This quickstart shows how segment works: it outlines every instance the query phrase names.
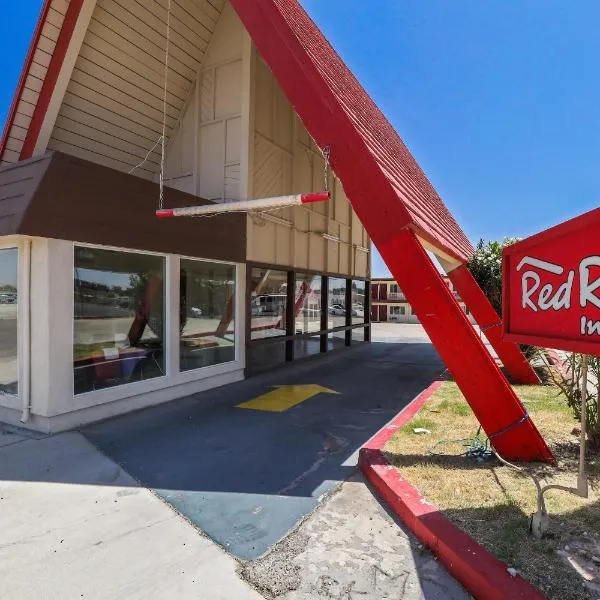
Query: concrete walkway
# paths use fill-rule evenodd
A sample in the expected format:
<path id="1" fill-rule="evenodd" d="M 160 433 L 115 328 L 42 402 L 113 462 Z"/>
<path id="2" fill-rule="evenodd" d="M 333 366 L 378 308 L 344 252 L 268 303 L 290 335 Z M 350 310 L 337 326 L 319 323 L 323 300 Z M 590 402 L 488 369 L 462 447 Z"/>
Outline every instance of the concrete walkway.
<path id="1" fill-rule="evenodd" d="M 163 600 L 209 599 L 214 600 L 259 600 L 263 597 L 237 576 L 238 562 L 191 526 L 167 505 L 137 483 L 117 465 L 105 457 L 78 433 L 68 433 L 45 439 L 31 439 L 7 445 L 0 449 L 0 598 L 9 600 Z"/>
<path id="2" fill-rule="evenodd" d="M 463 589 L 402 525 L 394 521 L 367 486 L 359 474 L 346 483 L 304 523 L 263 558 L 245 564 L 242 573 L 245 578 L 268 596 L 284 600 L 377 600 L 386 599 L 409 600 L 466 600 L 471 598 Z"/>

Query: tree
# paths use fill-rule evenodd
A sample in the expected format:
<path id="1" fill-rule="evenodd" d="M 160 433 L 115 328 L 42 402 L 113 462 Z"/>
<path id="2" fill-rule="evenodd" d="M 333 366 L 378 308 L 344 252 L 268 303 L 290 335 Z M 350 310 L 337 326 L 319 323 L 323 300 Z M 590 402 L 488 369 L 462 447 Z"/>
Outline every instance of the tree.
<path id="1" fill-rule="evenodd" d="M 496 241 L 491 241 L 485 242 L 482 238 L 478 242 L 475 253 L 468 265 L 473 276 L 500 316 L 502 315 L 502 252 L 504 248 L 517 242 L 519 238 L 505 238 L 502 242 Z"/>

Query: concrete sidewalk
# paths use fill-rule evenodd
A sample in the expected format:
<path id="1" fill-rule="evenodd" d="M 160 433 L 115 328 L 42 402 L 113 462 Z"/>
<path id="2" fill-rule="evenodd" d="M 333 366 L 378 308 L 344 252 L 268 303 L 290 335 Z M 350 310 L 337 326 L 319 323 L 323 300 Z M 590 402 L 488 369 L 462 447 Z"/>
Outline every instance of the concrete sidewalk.
<path id="1" fill-rule="evenodd" d="M 462 588 L 404 526 L 381 505 L 359 474 L 343 484 L 329 500 L 318 508 L 299 528 L 288 536 L 263 558 L 245 564 L 242 572 L 244 577 L 268 596 L 283 600 L 310 600 L 322 598 L 332 600 L 379 600 L 383 599 L 412 600 L 467 600 L 471 597 Z"/>
<path id="2" fill-rule="evenodd" d="M 0 598 L 24 600 L 54 600 L 75 599 L 98 600 L 173 600 L 260 600 L 264 597 L 287 600 L 338 599 L 467 600 L 469 596 L 399 523 L 391 517 L 358 475 L 345 483 L 292 533 L 258 561 L 239 562 L 195 529 L 167 505 L 137 483 L 77 433 L 66 433 L 51 438 L 19 440 L 0 449 Z"/>
<path id="3" fill-rule="evenodd" d="M 263 597 L 237 576 L 238 562 L 197 531 L 169 507 L 134 480 L 77 433 L 67 433 L 44 439 L 27 439 L 0 448 L 0 598 L 15 600 L 107 600 L 164 599 L 259 600 Z"/>

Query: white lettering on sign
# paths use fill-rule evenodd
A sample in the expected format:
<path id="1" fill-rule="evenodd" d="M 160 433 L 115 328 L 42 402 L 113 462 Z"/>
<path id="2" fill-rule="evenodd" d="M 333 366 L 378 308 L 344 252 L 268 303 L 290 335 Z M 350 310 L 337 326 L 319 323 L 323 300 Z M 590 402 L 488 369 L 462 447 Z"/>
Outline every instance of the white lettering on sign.
<path id="1" fill-rule="evenodd" d="M 591 285 L 589 280 L 590 276 L 590 267 L 595 266 L 600 267 L 600 256 L 592 256 L 581 261 L 579 269 L 580 277 L 580 304 L 582 308 L 585 308 L 588 302 L 592 303 L 595 307 L 600 308 L 600 299 L 594 293 L 600 286 L 600 277 L 598 277 Z"/>
<path id="2" fill-rule="evenodd" d="M 595 334 L 600 335 L 600 321 L 593 321 L 589 319 L 585 316 L 581 316 L 581 335 L 587 335 L 591 336 Z"/>
<path id="3" fill-rule="evenodd" d="M 566 281 L 560 285 L 556 291 L 550 283 L 543 286 L 540 291 L 537 299 L 537 303 L 532 299 L 541 284 L 541 277 L 536 271 L 528 270 L 523 273 L 521 281 L 522 291 L 522 309 L 529 308 L 537 313 L 538 308 L 544 311 L 551 309 L 556 310 L 560 310 L 564 308 L 569 309 L 571 305 L 571 298 L 572 286 L 574 279 L 575 271 L 570 271 Z M 518 272 L 526 265 L 536 267 L 542 271 L 551 273 L 557 275 L 563 274 L 564 270 L 562 266 L 526 256 L 521 261 L 517 267 Z"/>
<path id="4" fill-rule="evenodd" d="M 577 273 L 579 276 L 579 306 L 584 309 L 590 305 L 600 309 L 600 275 L 592 279 L 591 268 L 600 267 L 600 256 L 585 257 L 580 263 L 578 270 L 569 270 L 565 279 L 558 284 L 548 283 L 542 285 L 542 274 L 563 275 L 566 270 L 560 265 L 528 256 L 524 257 L 517 266 L 517 271 L 522 272 L 521 279 L 521 303 L 523 309 L 529 309 L 534 312 L 552 310 L 571 309 L 573 285 Z M 581 316 L 580 325 L 580 335 L 600 335 L 600 321 L 591 320 L 586 316 Z"/>

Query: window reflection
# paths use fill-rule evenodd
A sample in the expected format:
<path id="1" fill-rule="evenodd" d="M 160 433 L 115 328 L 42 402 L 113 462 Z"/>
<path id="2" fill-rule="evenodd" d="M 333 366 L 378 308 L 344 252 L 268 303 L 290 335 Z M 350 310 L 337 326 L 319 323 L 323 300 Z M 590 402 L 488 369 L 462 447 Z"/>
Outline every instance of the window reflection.
<path id="1" fill-rule="evenodd" d="M 251 275 L 251 340 L 280 336 L 286 334 L 286 320 L 285 313 L 287 298 L 287 272 L 268 269 L 253 268 Z"/>
<path id="2" fill-rule="evenodd" d="M 180 317 L 181 321 L 180 352 L 180 370 L 185 371 L 235 360 L 235 324 L 234 320 L 235 300 L 235 267 L 189 260 L 181 260 L 180 275 Z"/>
<path id="3" fill-rule="evenodd" d="M 18 357 L 17 316 L 18 286 L 17 280 L 18 260 L 18 249 L 0 249 L 0 393 L 12 394 L 16 395 L 18 391 Z"/>
<path id="4" fill-rule="evenodd" d="M 117 251 L 79 247 L 74 248 L 74 380 L 76 394 L 165 375 L 164 350 L 164 259 L 160 257 Z"/>
<path id="5" fill-rule="evenodd" d="M 346 325 L 346 279 L 330 277 L 328 283 L 328 300 L 329 328 L 334 328 L 344 326 Z"/>
<path id="6" fill-rule="evenodd" d="M 294 303 L 295 311 L 295 334 L 302 334 L 321 331 L 321 285 L 322 279 L 320 275 L 297 273 L 296 278 Z"/>
<path id="7" fill-rule="evenodd" d="M 355 280 L 352 283 L 352 306 L 351 308 L 352 324 L 365 323 L 365 281 Z"/>

